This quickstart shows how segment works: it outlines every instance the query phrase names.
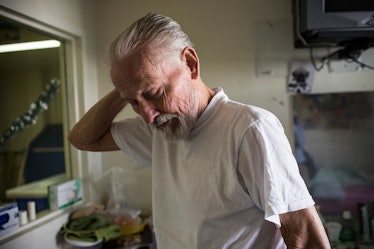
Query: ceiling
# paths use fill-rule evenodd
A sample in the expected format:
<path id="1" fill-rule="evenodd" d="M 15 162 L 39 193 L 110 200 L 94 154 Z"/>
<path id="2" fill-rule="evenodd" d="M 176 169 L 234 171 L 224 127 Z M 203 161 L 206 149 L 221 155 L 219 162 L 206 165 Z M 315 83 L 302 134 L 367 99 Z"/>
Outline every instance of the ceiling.
<path id="1" fill-rule="evenodd" d="M 42 70 L 51 68 L 55 68 L 59 66 L 59 58 L 60 48 L 53 48 L 49 49 L 45 49 L 25 51 L 5 53 L 0 53 L 0 72 L 19 72 L 23 70 Z M 22 42 L 35 41 L 54 39 L 20 24 L 15 23 L 0 17 L 0 44 L 6 44 Z"/>

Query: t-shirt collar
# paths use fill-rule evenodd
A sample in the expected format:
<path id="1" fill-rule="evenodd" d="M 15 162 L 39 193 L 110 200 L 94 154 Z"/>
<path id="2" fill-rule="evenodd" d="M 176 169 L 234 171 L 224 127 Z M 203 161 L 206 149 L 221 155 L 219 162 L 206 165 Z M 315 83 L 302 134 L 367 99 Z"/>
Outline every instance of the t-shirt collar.
<path id="1" fill-rule="evenodd" d="M 211 116 L 215 109 L 218 103 L 227 98 L 227 96 L 224 92 L 222 88 L 218 87 L 211 89 L 214 90 L 215 94 L 211 100 L 206 108 L 198 119 L 194 128 L 195 129 L 201 125 Z"/>

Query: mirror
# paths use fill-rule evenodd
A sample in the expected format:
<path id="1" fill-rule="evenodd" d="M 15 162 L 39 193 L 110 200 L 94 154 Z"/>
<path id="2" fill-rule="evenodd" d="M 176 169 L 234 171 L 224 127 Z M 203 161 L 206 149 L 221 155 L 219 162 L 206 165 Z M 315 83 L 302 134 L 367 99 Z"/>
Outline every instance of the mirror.
<path id="1" fill-rule="evenodd" d="M 14 52 L 0 53 L 0 112 L 2 116 L 0 123 L 0 203 L 16 201 L 19 205 L 20 210 L 26 209 L 26 201 L 31 200 L 36 201 L 36 212 L 49 208 L 46 197 L 48 185 L 65 178 L 69 165 L 69 151 L 66 144 L 65 133 L 67 123 L 66 92 L 64 78 L 65 66 L 63 41 L 51 35 L 0 16 L 0 45 L 34 41 L 41 41 L 55 39 L 61 42 L 60 47 Z"/>
<path id="2" fill-rule="evenodd" d="M 365 205 L 369 211 L 374 210 L 374 155 L 373 151 L 374 145 L 374 92 L 348 92 L 344 93 L 300 95 L 293 95 L 295 153 L 301 172 L 313 197 L 324 215 L 333 219 L 342 215 L 347 209 L 358 223 L 362 214 L 361 207 Z"/>

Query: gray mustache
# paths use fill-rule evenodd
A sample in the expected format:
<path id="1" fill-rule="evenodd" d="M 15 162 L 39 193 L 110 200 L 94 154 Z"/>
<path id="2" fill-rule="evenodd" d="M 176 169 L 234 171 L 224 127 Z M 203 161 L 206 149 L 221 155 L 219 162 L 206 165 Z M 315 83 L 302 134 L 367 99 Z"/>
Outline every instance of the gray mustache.
<path id="1" fill-rule="evenodd" d="M 174 118 L 178 118 L 178 115 L 176 114 L 162 114 L 158 116 L 157 116 L 154 120 L 153 124 L 157 126 L 159 126 L 170 120 Z"/>

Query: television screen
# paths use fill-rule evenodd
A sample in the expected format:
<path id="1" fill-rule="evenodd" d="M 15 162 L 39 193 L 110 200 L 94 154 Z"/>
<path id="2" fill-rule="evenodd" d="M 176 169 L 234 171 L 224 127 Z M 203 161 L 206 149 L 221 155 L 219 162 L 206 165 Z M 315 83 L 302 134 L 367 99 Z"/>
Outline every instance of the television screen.
<path id="1" fill-rule="evenodd" d="M 324 4 L 324 10 L 326 13 L 333 12 L 347 12 L 368 11 L 373 11 L 374 9 L 374 1 L 362 0 L 357 0 L 353 1 L 351 0 L 325 0 Z"/>

